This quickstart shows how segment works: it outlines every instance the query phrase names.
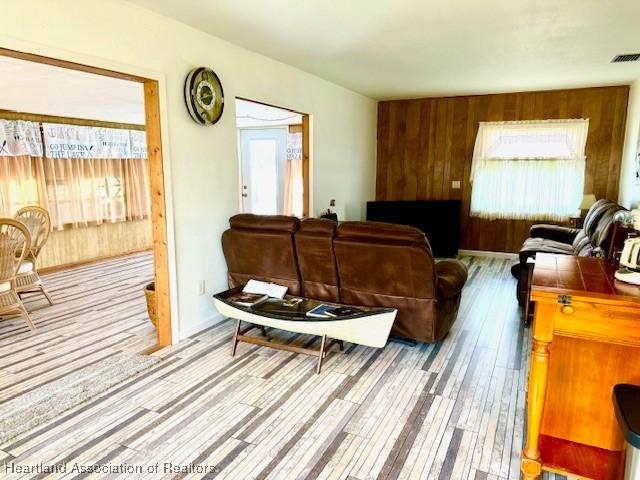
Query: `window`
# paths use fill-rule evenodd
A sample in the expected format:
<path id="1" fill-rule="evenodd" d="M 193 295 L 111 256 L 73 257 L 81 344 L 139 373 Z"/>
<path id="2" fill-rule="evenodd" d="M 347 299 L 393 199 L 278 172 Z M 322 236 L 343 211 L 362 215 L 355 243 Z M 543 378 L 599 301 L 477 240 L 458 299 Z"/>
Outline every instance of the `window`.
<path id="1" fill-rule="evenodd" d="M 471 202 L 471 215 L 487 219 L 527 219 L 557 221 L 564 221 L 577 212 L 583 193 L 585 165 L 585 148 L 588 130 L 588 119 L 571 120 L 520 121 L 516 122 L 481 122 L 475 144 L 471 176 L 472 189 Z"/>
<path id="2" fill-rule="evenodd" d="M 53 228 L 58 229 L 149 218 L 150 210 L 148 167 L 145 131 L 43 123 L 43 136 L 37 122 L 0 120 L 0 216 L 12 216 L 19 207 L 38 203 L 50 212 Z"/>

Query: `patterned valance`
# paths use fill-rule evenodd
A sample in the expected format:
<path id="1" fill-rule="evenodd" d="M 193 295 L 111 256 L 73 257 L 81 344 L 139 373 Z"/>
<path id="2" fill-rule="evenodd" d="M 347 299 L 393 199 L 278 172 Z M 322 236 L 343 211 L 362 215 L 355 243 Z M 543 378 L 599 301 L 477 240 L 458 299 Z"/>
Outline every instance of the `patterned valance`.
<path id="1" fill-rule="evenodd" d="M 145 131 L 141 131 L 98 127 L 93 127 L 61 124 L 43 123 L 43 129 L 46 157 L 54 159 L 59 158 L 91 158 L 98 159 L 103 158 L 112 159 L 147 158 Z"/>
<path id="2" fill-rule="evenodd" d="M 43 147 L 38 123 L 34 122 L 18 120 L 6 120 L 0 119 L 0 156 L 8 156 L 13 157 L 26 155 L 36 157 L 42 157 L 43 153 Z"/>

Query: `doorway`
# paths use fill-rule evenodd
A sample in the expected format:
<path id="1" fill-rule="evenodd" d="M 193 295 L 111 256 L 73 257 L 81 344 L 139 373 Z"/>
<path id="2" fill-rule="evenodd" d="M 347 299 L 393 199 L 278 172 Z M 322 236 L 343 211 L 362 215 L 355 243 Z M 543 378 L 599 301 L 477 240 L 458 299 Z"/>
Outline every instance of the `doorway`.
<path id="1" fill-rule="evenodd" d="M 309 216 L 309 115 L 295 111 L 239 98 L 236 101 L 236 123 L 238 131 L 238 148 L 240 164 L 241 212 L 263 215 L 287 215 L 301 217 Z"/>
<path id="2" fill-rule="evenodd" d="M 284 201 L 285 167 L 288 132 L 286 128 L 262 128 L 258 129 L 240 129 L 240 148 L 243 191 L 243 212 L 266 215 L 276 215 L 284 213 Z"/>
<path id="3" fill-rule="evenodd" d="M 145 132 L 142 132 L 142 142 L 146 142 L 148 169 L 147 168 L 150 196 L 150 211 L 151 247 L 153 258 L 153 276 L 155 283 L 155 308 L 157 316 L 157 326 L 155 334 L 155 345 L 146 350 L 149 352 L 172 343 L 171 310 L 169 288 L 169 252 L 167 228 L 167 214 L 165 200 L 164 169 L 163 162 L 160 117 L 159 85 L 157 80 L 76 63 L 47 57 L 0 48 L 0 56 L 17 59 L 76 72 L 82 72 L 102 77 L 108 77 L 141 84 L 141 94 L 143 98 L 144 111 L 143 115 Z"/>

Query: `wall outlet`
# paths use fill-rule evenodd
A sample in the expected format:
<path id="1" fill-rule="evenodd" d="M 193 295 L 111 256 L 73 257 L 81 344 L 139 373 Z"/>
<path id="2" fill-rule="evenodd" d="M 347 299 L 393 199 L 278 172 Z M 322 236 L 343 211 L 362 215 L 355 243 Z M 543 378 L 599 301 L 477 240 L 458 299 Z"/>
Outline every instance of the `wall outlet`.
<path id="1" fill-rule="evenodd" d="M 454 189 L 460 189 L 461 187 L 461 182 L 459 181 L 452 181 L 451 184 L 451 188 Z"/>
<path id="2" fill-rule="evenodd" d="M 206 281 L 204 280 L 199 280 L 198 285 L 198 295 L 205 295 L 206 291 Z"/>

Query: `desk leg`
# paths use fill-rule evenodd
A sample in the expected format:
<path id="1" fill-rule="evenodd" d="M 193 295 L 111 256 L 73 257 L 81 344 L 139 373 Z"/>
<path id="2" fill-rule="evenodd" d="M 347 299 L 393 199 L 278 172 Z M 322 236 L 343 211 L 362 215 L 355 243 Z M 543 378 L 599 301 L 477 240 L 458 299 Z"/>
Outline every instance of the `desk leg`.
<path id="1" fill-rule="evenodd" d="M 531 294 L 531 288 L 533 275 L 534 265 L 536 265 L 532 262 L 528 262 L 526 266 L 527 272 L 527 284 L 528 286 L 527 291 L 527 295 L 525 300 L 524 309 L 524 319 L 525 325 L 529 325 L 531 320 L 530 321 L 531 309 L 531 303 L 532 303 L 530 298 Z"/>
<path id="2" fill-rule="evenodd" d="M 541 427 L 543 408 L 546 393 L 549 361 L 549 348 L 550 342 L 546 342 L 534 339 L 531 360 L 531 369 L 529 374 L 528 393 L 528 417 L 526 442 L 521 463 L 522 476 L 523 480 L 536 480 L 540 478 L 542 469 L 539 446 L 539 436 Z"/>

